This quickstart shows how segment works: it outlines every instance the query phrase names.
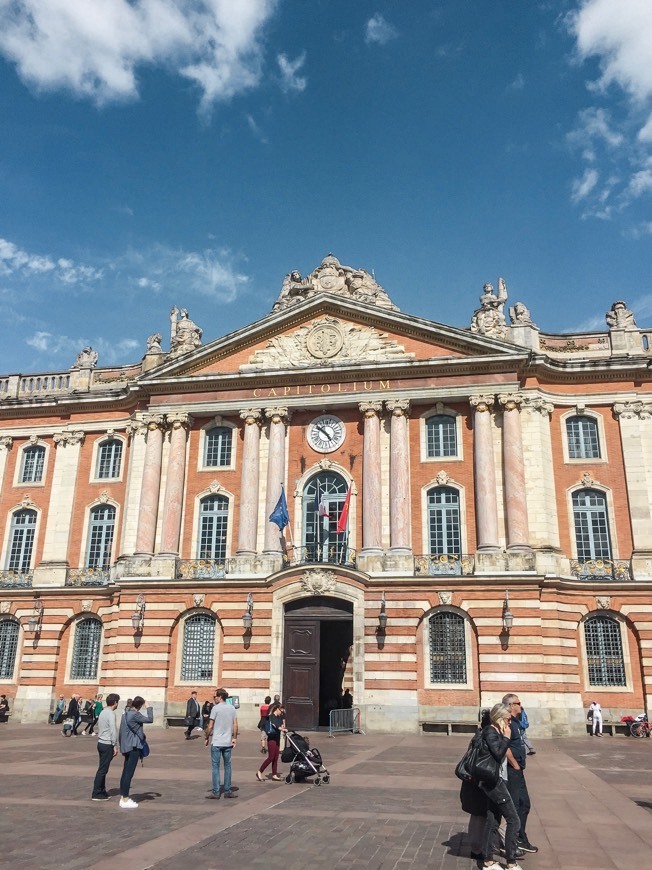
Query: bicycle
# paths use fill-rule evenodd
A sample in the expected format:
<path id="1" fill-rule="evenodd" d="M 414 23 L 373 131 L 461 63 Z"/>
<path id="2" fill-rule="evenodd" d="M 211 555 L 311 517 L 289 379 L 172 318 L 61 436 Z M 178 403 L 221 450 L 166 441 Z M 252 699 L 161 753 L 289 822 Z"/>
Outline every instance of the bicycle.
<path id="1" fill-rule="evenodd" d="M 639 738 L 648 737 L 649 739 L 652 729 L 648 721 L 647 714 L 642 719 L 634 721 L 630 725 L 630 734 L 634 737 Z"/>

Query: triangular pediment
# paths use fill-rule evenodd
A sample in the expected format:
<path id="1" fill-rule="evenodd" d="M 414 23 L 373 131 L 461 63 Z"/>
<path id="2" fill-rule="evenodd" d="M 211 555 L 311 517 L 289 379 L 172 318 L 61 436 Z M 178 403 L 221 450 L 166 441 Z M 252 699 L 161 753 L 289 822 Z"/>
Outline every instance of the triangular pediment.
<path id="1" fill-rule="evenodd" d="M 148 380 L 288 371 L 297 371 L 328 367 L 334 368 L 417 363 L 472 357 L 521 356 L 524 350 L 505 341 L 357 301 L 339 298 L 327 293 L 322 293 L 283 310 L 277 311 L 237 331 L 165 362 L 144 376 Z"/>

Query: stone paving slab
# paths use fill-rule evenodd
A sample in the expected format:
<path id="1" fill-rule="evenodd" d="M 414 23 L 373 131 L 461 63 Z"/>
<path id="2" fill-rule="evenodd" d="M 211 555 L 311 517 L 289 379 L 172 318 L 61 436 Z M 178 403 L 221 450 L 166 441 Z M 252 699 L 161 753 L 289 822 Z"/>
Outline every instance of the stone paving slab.
<path id="1" fill-rule="evenodd" d="M 95 739 L 62 737 L 55 727 L 10 725 L 0 726 L 0 847 L 5 865 L 24 870 L 59 868 L 105 870 L 127 865 L 132 870 L 214 870 L 337 868 L 470 870 L 477 865 L 468 857 L 467 819 L 459 808 L 459 786 L 451 771 L 468 744 L 468 736 L 425 735 L 405 737 L 386 735 L 313 735 L 333 778 L 330 785 L 258 783 L 253 775 L 261 760 L 258 732 L 241 734 L 234 757 L 234 781 L 239 789 L 237 800 L 207 802 L 204 798 L 210 783 L 210 760 L 201 740 L 185 741 L 180 730 L 149 729 L 153 753 L 136 773 L 131 794 L 141 803 L 136 811 L 119 810 L 117 796 L 107 803 L 92 803 L 89 798 L 97 757 Z M 537 740 L 538 753 L 528 763 L 527 775 L 533 806 L 527 832 L 541 850 L 523 860 L 525 870 L 614 870 L 648 863 L 652 847 L 652 741 L 590 739 Z M 108 780 L 110 792 L 116 793 L 121 767 L 121 757 L 113 763 Z"/>

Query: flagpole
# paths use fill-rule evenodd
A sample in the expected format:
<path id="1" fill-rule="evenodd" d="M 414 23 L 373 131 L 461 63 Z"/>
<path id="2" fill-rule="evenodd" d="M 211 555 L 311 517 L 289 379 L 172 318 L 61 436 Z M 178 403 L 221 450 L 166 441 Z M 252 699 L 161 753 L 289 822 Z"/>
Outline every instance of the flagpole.
<path id="1" fill-rule="evenodd" d="M 289 530 L 290 543 L 293 550 L 294 550 L 294 546 L 291 523 L 288 521 L 288 525 L 287 527 Z M 284 489 L 283 484 L 281 484 L 282 491 Z M 286 500 L 286 505 L 287 503 L 287 498 Z M 289 520 L 289 516 L 288 519 Z"/>

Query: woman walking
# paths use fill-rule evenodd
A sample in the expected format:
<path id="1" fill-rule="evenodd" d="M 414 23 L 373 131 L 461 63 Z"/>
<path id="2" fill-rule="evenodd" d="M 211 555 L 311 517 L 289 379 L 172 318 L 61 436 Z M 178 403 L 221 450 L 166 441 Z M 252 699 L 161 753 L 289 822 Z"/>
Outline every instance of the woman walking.
<path id="1" fill-rule="evenodd" d="M 130 786 L 138 762 L 143 756 L 143 750 L 146 744 L 143 724 L 151 724 L 153 720 L 153 710 L 151 706 L 146 707 L 146 702 L 140 695 L 133 699 L 131 708 L 124 713 L 120 724 L 119 735 L 120 750 L 124 758 L 123 770 L 120 782 L 120 798 L 119 807 L 124 808 L 137 808 L 138 804 L 130 798 Z M 143 715 L 140 711 L 145 706 L 147 710 L 147 716 Z"/>
<path id="2" fill-rule="evenodd" d="M 271 779 L 274 781 L 281 781 L 281 777 L 278 774 L 278 766 L 279 750 L 281 733 L 287 731 L 281 705 L 277 703 L 271 705 L 267 719 L 266 729 L 267 739 L 267 757 L 262 764 L 256 773 L 256 777 L 260 782 L 264 782 L 263 772 L 271 763 L 272 767 L 272 775 Z"/>
<path id="3" fill-rule="evenodd" d="M 94 732 L 94 728 L 96 724 L 103 707 L 102 698 L 103 700 L 103 694 L 99 693 L 96 696 L 94 701 L 89 702 L 90 706 L 88 714 L 88 724 L 82 733 L 88 736 L 92 736 Z"/>
<path id="4" fill-rule="evenodd" d="M 498 771 L 498 782 L 494 785 L 489 782 L 480 784 L 487 797 L 487 813 L 483 841 L 484 870 L 502 870 L 501 865 L 493 860 L 493 851 L 496 836 L 502 816 L 506 819 L 505 853 L 508 870 L 523 870 L 516 862 L 517 838 L 520 828 L 519 817 L 507 787 L 507 760 L 506 755 L 511 736 L 511 710 L 502 704 L 496 704 L 490 712 L 490 724 L 484 728 L 482 733 L 487 749 L 496 763 Z"/>
<path id="5" fill-rule="evenodd" d="M 267 735 L 266 730 L 267 720 L 269 713 L 270 705 L 272 700 L 270 696 L 266 696 L 262 705 L 260 705 L 260 717 L 258 727 L 261 733 L 261 754 L 267 754 Z"/>

